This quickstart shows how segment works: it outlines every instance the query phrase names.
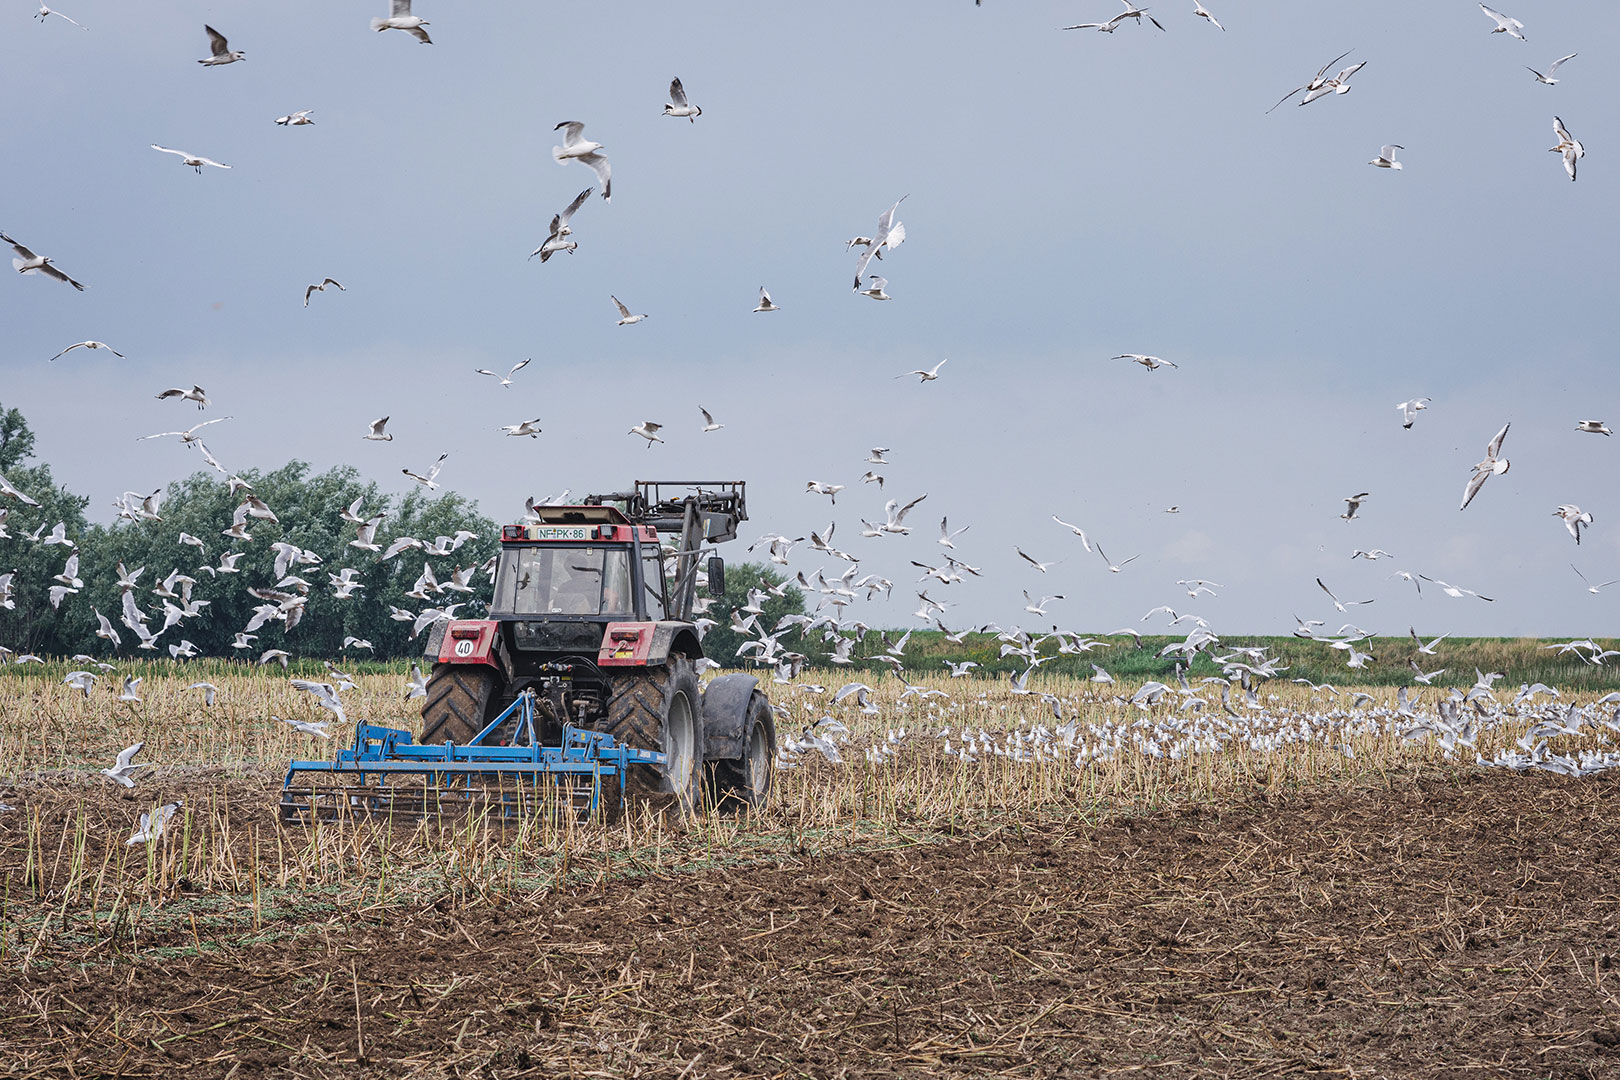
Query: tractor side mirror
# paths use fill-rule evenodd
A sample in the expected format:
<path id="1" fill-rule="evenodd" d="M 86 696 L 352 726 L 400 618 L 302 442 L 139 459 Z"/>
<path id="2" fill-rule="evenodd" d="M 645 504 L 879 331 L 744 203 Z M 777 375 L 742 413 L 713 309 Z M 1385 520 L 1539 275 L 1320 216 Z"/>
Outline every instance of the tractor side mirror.
<path id="1" fill-rule="evenodd" d="M 707 562 L 707 578 L 709 595 L 714 598 L 719 598 L 725 596 L 725 569 L 723 559 L 719 556 L 711 556 Z"/>

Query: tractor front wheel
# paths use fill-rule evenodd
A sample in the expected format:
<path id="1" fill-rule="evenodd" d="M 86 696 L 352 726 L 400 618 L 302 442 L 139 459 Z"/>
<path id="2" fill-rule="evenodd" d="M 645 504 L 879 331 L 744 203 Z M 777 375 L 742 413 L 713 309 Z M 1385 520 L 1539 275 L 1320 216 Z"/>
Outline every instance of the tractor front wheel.
<path id="1" fill-rule="evenodd" d="M 449 740 L 459 744 L 468 744 L 489 722 L 491 704 L 495 699 L 501 677 L 493 668 L 477 665 L 439 663 L 435 666 L 428 683 L 426 696 L 422 709 L 422 744 L 438 744 Z"/>
<path id="2" fill-rule="evenodd" d="M 624 780 L 624 794 L 634 797 L 670 796 L 683 815 L 696 812 L 703 769 L 700 693 L 693 667 L 684 657 L 673 654 L 665 665 L 627 673 L 613 686 L 606 715 L 599 727 L 620 743 L 638 749 L 660 751 L 669 758 L 663 767 L 632 766 Z"/>

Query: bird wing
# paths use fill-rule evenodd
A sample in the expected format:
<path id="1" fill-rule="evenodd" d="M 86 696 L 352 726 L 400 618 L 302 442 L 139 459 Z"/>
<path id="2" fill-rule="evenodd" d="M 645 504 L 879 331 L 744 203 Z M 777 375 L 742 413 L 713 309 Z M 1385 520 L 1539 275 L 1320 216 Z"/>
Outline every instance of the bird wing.
<path id="1" fill-rule="evenodd" d="M 631 313 L 625 305 L 614 296 L 610 295 L 610 298 L 616 306 L 621 314 L 621 317 L 629 317 Z"/>
<path id="2" fill-rule="evenodd" d="M 391 18 L 410 17 L 412 0 L 391 0 Z"/>
<path id="3" fill-rule="evenodd" d="M 895 524 L 900 524 L 910 509 L 911 509 L 927 497 L 926 493 L 908 503 L 896 513 L 893 520 Z"/>
<path id="4" fill-rule="evenodd" d="M 1577 54 L 1569 54 L 1554 61 L 1549 67 L 1546 73 L 1550 78 L 1558 69 L 1562 65 L 1568 60 L 1574 58 Z"/>
<path id="5" fill-rule="evenodd" d="M 713 424 L 713 418 L 708 410 L 700 406 L 700 411 L 704 418 L 705 424 Z"/>
<path id="6" fill-rule="evenodd" d="M 607 158 L 602 154 L 594 152 L 579 156 L 578 160 L 589 167 L 603 187 L 603 197 L 605 201 L 611 199 L 611 169 Z"/>
<path id="7" fill-rule="evenodd" d="M 443 452 L 430 468 L 427 475 L 429 480 L 436 478 L 440 471 L 444 462 L 448 456 L 448 452 Z"/>
<path id="8" fill-rule="evenodd" d="M 1477 494 L 1485 481 L 1491 474 L 1491 469 L 1476 469 L 1466 485 L 1463 499 L 1459 509 L 1465 509 Z"/>
<path id="9" fill-rule="evenodd" d="M 129 768 L 133 759 L 143 748 L 145 742 L 139 742 L 122 750 L 117 756 L 115 770 L 123 770 Z"/>
<path id="10" fill-rule="evenodd" d="M 530 364 L 532 362 L 532 358 L 526 358 L 525 360 L 513 366 L 508 373 L 508 377 L 509 377 Z"/>
<path id="11" fill-rule="evenodd" d="M 211 55 L 216 56 L 226 55 L 229 51 L 227 39 L 212 27 L 205 24 L 205 31 L 210 41 Z"/>
<path id="12" fill-rule="evenodd" d="M 1505 425 L 1493 438 L 1488 445 L 1487 450 L 1487 456 L 1494 461 L 1500 453 L 1503 441 L 1511 423 Z"/>
<path id="13" fill-rule="evenodd" d="M 1399 145 L 1392 144 L 1381 147 L 1380 152 L 1380 157 L 1385 160 L 1393 162 L 1395 159 L 1395 151 L 1402 148 Z"/>
<path id="14" fill-rule="evenodd" d="M 1561 142 L 1572 142 L 1573 140 L 1559 117 L 1555 115 L 1554 120 L 1554 127 L 1555 133 Z"/>
<path id="15" fill-rule="evenodd" d="M 588 200 L 594 189 L 589 187 L 583 191 L 557 216 L 562 224 L 568 223 L 575 212 Z M 553 229 L 553 235 L 557 234 L 555 223 Z"/>
<path id="16" fill-rule="evenodd" d="M 1334 79 L 1341 85 L 1347 81 L 1357 72 L 1367 64 L 1363 61 L 1341 70 Z"/>
<path id="17" fill-rule="evenodd" d="M 55 279 L 71 285 L 79 291 L 83 291 L 85 287 L 81 284 L 51 264 L 47 263 L 39 268 L 44 274 Z M 1566 165 L 1569 159 L 1566 154 Z"/>
<path id="18" fill-rule="evenodd" d="M 1319 577 L 1315 581 L 1323 591 L 1332 599 L 1337 603 L 1337 599 Z"/>
<path id="19" fill-rule="evenodd" d="M 680 79 L 677 77 L 672 80 L 669 89 L 669 94 L 674 105 L 685 107 L 688 103 L 687 98 L 682 84 Z"/>
<path id="20" fill-rule="evenodd" d="M 581 141 L 581 135 L 584 126 L 582 122 L 574 121 L 565 121 L 557 124 L 553 130 L 564 130 L 563 141 L 565 149 Z"/>
<path id="21" fill-rule="evenodd" d="M 314 291 L 319 291 L 323 287 L 312 284 L 306 287 L 306 293 L 304 299 L 304 306 L 307 307 L 311 296 Z"/>

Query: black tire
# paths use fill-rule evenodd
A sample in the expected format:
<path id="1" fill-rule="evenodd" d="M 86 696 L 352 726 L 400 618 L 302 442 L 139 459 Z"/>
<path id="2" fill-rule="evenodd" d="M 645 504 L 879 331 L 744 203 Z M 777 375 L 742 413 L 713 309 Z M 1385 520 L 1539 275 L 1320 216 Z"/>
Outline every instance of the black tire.
<path id="1" fill-rule="evenodd" d="M 777 749 L 774 731 L 774 719 L 764 695 L 756 691 L 750 698 L 747 720 L 748 738 L 740 759 L 715 761 L 712 766 L 713 791 L 716 808 L 724 812 L 747 813 L 760 808 L 767 801 L 773 781 Z"/>
<path id="2" fill-rule="evenodd" d="M 616 741 L 634 748 L 659 751 L 671 756 L 664 768 L 634 767 L 625 778 L 624 789 L 627 796 L 671 803 L 685 815 L 697 812 L 703 770 L 701 712 L 701 699 L 694 668 L 683 656 L 673 655 L 665 665 L 624 673 L 613 685 L 605 717 L 597 728 L 612 735 Z M 617 786 L 608 781 L 603 788 L 614 787 L 613 792 L 603 791 L 609 817 L 616 811 Z"/>
<path id="3" fill-rule="evenodd" d="M 422 744 L 440 744 L 448 740 L 461 744 L 469 743 L 488 723 L 500 680 L 499 674 L 493 669 L 480 665 L 440 664 L 436 664 L 427 685 L 427 692 L 422 709 Z"/>

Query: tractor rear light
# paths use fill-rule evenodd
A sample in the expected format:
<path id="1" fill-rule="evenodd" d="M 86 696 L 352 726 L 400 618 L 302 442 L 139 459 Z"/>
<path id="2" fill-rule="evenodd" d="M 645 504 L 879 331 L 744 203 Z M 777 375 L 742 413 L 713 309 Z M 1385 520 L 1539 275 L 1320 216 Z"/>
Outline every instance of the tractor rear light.
<path id="1" fill-rule="evenodd" d="M 454 639 L 475 639 L 479 637 L 481 633 L 481 627 L 475 625 L 473 626 L 453 626 L 450 631 L 450 636 Z"/>
<path id="2" fill-rule="evenodd" d="M 611 640 L 618 642 L 627 641 L 635 641 L 639 639 L 640 635 L 640 631 L 636 630 L 616 630 L 611 632 L 610 636 Z"/>
<path id="3" fill-rule="evenodd" d="M 502 527 L 501 539 L 504 541 L 513 540 L 520 540 L 524 538 L 524 527 L 521 525 L 506 525 Z"/>

